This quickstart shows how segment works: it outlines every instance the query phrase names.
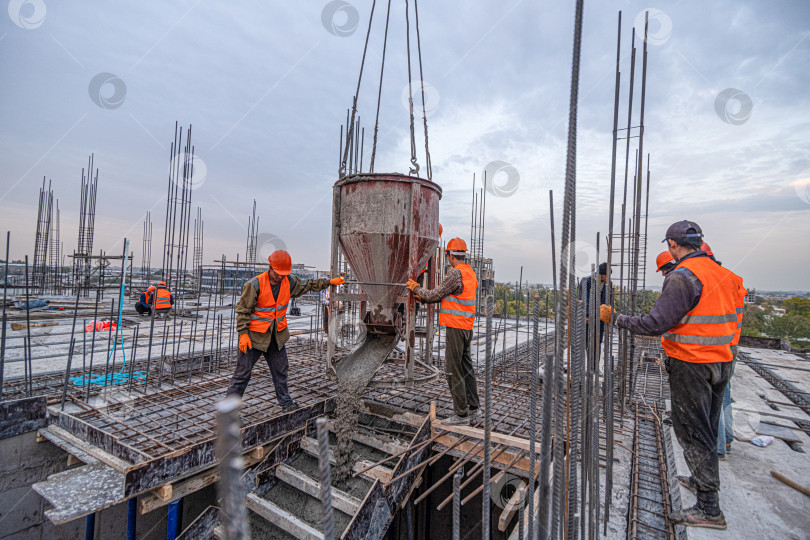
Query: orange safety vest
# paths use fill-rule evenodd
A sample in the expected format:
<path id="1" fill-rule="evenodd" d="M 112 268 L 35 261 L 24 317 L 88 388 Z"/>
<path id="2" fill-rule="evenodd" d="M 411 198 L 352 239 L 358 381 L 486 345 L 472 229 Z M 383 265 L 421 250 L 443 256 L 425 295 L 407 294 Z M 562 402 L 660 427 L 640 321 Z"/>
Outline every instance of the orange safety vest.
<path id="1" fill-rule="evenodd" d="M 460 264 L 454 267 L 461 271 L 463 287 L 461 294 L 457 295 L 450 295 L 442 299 L 440 306 L 440 315 L 439 322 L 442 326 L 467 330 L 472 330 L 474 325 L 475 315 L 476 294 L 479 283 L 473 270 L 468 264 Z"/>
<path id="2" fill-rule="evenodd" d="M 160 310 L 168 310 L 172 308 L 171 301 L 171 294 L 169 290 L 163 287 L 159 287 L 155 292 L 155 309 Z"/>
<path id="3" fill-rule="evenodd" d="M 735 336 L 738 317 L 737 309 L 740 298 L 740 287 L 741 279 L 732 272 L 718 265 L 708 257 L 696 257 L 683 260 L 677 265 L 691 271 L 702 283 L 702 293 L 697 305 L 685 315 L 677 325 L 662 335 L 661 340 L 664 349 L 668 356 L 687 362 L 698 363 L 728 362 L 732 360 L 730 346 Z"/>
<path id="4" fill-rule="evenodd" d="M 274 297 L 269 279 L 268 271 L 252 278 L 257 280 L 259 286 L 257 302 L 250 317 L 249 330 L 260 333 L 266 333 L 275 319 L 278 331 L 283 331 L 287 326 L 286 311 L 291 297 L 289 279 L 285 276 L 282 280 L 278 299 Z"/>
<path id="5" fill-rule="evenodd" d="M 733 346 L 738 345 L 741 335 L 742 322 L 744 310 L 744 300 L 748 292 L 743 286 L 743 281 L 741 277 L 735 275 L 735 277 L 738 281 L 739 289 L 739 296 L 736 309 L 737 319 L 737 324 L 735 336 L 730 344 Z"/>
<path id="6" fill-rule="evenodd" d="M 149 287 L 148 289 L 144 291 L 145 301 L 145 302 L 148 306 L 151 302 L 151 293 L 155 290 L 154 287 Z"/>

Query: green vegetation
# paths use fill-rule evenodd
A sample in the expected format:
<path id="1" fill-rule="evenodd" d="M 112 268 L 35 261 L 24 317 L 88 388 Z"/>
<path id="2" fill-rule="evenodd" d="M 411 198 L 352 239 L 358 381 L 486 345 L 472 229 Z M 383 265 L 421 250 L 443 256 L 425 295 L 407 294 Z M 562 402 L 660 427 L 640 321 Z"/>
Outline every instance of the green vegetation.
<path id="1" fill-rule="evenodd" d="M 504 304 L 506 304 L 506 315 L 514 317 L 519 305 L 519 314 L 524 317 L 528 315 L 527 299 L 534 297 L 535 293 L 539 295 L 539 311 L 540 317 L 553 317 L 554 305 L 554 293 L 552 289 L 547 288 L 540 286 L 533 286 L 528 288 L 528 290 L 524 287 L 519 294 L 517 290 L 512 290 L 514 286 L 496 282 L 494 296 L 496 303 L 495 314 L 504 314 Z"/>
<path id="2" fill-rule="evenodd" d="M 803 349 L 810 348 L 810 298 L 802 297 L 793 297 L 788 299 L 770 301 L 761 297 L 756 296 L 757 303 L 746 305 L 743 317 L 742 336 L 765 336 L 790 340 L 792 348 Z"/>

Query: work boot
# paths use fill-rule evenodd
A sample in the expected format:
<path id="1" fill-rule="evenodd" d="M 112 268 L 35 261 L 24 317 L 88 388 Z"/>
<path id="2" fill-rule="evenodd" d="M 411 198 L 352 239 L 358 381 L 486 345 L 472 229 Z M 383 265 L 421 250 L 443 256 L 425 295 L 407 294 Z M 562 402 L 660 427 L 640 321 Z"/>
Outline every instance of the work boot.
<path id="1" fill-rule="evenodd" d="M 681 524 L 687 526 L 708 528 L 724 530 L 728 527 L 723 513 L 721 512 L 714 516 L 707 515 L 697 504 L 689 508 L 673 512 L 669 514 L 669 520 L 675 524 Z"/>
<path id="2" fill-rule="evenodd" d="M 470 425 L 470 420 L 468 416 L 462 417 L 454 414 L 441 422 L 446 425 Z"/>
<path id="3" fill-rule="evenodd" d="M 282 407 L 282 412 L 287 413 L 298 409 L 301 408 L 300 405 L 295 402 L 292 402 L 288 404 L 283 406 Z"/>
<path id="4" fill-rule="evenodd" d="M 470 425 L 477 424 L 483 420 L 480 413 L 480 409 L 469 409 L 468 417 Z"/>
<path id="5" fill-rule="evenodd" d="M 693 493 L 697 495 L 697 489 L 693 481 L 691 476 L 678 476 L 677 479 L 680 485 L 684 487 Z"/>

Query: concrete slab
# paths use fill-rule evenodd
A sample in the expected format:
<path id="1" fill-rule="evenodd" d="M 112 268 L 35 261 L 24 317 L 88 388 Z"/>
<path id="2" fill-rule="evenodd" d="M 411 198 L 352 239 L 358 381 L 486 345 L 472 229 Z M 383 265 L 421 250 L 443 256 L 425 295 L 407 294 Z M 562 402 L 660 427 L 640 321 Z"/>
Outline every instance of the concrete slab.
<path id="1" fill-rule="evenodd" d="M 726 460 L 719 463 L 721 484 L 720 503 L 726 517 L 729 528 L 725 531 L 686 527 L 689 539 L 774 538 L 806 539 L 810 533 L 810 498 L 787 486 L 771 476 L 770 471 L 774 470 L 804 485 L 810 484 L 810 454 L 796 452 L 779 439 L 764 449 L 739 440 L 734 442 Z M 756 427 L 765 414 L 774 412 L 759 395 L 763 394 L 786 399 L 766 381 L 743 363 L 738 362 L 732 382 L 735 434 L 739 431 L 746 438 Z M 678 475 L 689 475 L 682 449 L 671 431 Z M 680 493 L 684 506 L 692 506 L 696 500 L 693 494 L 679 486 Z M 810 439 L 805 432 L 795 431 L 804 448 L 810 448 Z M 785 410 L 778 413 L 808 419 L 807 415 L 796 409 L 789 413 Z M 771 356 L 784 354 L 777 351 L 765 351 L 762 361 L 770 360 Z M 793 372 L 796 379 L 810 378 L 808 373 Z"/>

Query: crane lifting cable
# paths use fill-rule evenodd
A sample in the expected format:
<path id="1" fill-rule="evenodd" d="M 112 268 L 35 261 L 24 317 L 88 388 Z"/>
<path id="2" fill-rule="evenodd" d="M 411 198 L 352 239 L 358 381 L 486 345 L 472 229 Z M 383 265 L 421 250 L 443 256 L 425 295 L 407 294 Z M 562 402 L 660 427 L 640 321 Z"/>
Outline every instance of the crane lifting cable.
<path id="1" fill-rule="evenodd" d="M 363 141 L 357 141 L 360 137 L 358 107 L 359 98 L 376 6 L 376 0 L 372 4 L 357 83 L 346 125 L 345 142 L 341 141 L 341 156 L 338 175 L 342 178 L 361 171 L 362 163 L 358 169 L 357 158 L 358 149 L 362 152 Z M 411 9 L 408 0 L 405 0 L 406 55 L 407 59 L 410 154 L 409 175 L 418 176 L 422 168 L 417 160 L 417 151 L 414 106 L 414 86 L 416 82 L 413 77 L 411 37 Z M 432 181 L 432 169 L 430 156 L 424 79 L 423 74 L 420 33 L 419 28 L 418 1 L 413 0 L 413 16 L 416 38 L 416 53 L 419 72 L 418 88 L 422 106 L 422 120 L 425 144 L 425 158 L 424 167 L 427 179 Z M 391 0 L 388 0 L 383 38 L 380 73 L 378 88 L 373 136 L 368 172 L 373 174 L 375 166 L 379 133 L 380 110 L 388 40 L 391 9 Z"/>

